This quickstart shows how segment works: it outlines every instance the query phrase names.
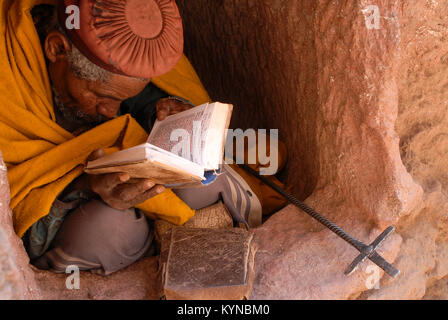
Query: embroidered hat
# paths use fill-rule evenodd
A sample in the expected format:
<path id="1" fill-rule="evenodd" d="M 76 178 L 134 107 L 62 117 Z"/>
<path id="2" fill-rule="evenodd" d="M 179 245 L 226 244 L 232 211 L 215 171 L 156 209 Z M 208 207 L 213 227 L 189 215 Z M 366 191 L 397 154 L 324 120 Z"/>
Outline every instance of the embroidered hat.
<path id="1" fill-rule="evenodd" d="M 181 16 L 174 0 L 60 0 L 58 14 L 60 24 L 76 47 L 90 60 L 97 65 L 111 72 L 134 77 L 147 78 L 155 77 L 168 72 L 177 64 L 183 52 L 183 30 Z M 77 8 L 79 8 L 79 24 L 73 19 L 77 19 Z"/>

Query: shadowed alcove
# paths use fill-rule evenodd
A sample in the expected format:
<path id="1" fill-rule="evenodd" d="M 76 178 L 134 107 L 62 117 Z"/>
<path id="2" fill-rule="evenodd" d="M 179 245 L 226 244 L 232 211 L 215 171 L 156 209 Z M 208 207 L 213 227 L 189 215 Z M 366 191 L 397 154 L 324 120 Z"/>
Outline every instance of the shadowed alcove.
<path id="1" fill-rule="evenodd" d="M 313 16 L 316 5 L 313 1 L 302 2 L 290 1 L 259 2 L 223 1 L 177 1 L 184 19 L 185 51 L 191 60 L 213 100 L 233 103 L 235 108 L 232 124 L 232 128 L 279 129 L 280 139 L 287 143 L 290 161 L 283 178 L 293 187 L 296 195 L 303 199 L 310 195 L 316 183 L 318 168 L 315 137 L 312 131 L 316 127 L 317 99 L 316 81 L 317 65 L 314 43 Z"/>

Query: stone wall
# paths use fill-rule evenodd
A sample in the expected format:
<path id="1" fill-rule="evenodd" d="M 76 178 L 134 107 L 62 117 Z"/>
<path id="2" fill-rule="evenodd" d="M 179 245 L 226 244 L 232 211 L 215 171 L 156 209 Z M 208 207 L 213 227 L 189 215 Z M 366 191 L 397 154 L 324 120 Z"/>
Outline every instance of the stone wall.
<path id="1" fill-rule="evenodd" d="M 288 165 L 289 179 L 297 194 L 304 198 L 309 195 L 315 186 L 319 169 L 316 139 L 314 132 L 317 114 L 317 58 L 315 53 L 313 20 L 317 1 L 281 1 L 277 0 L 239 1 L 195 1 L 179 0 L 178 4 L 184 17 L 185 50 L 214 100 L 233 103 L 236 107 L 232 123 L 233 128 L 252 128 L 279 129 L 280 138 L 287 142 L 291 158 L 301 159 Z"/>
<path id="2" fill-rule="evenodd" d="M 0 299 L 31 299 L 39 297 L 37 286 L 34 278 L 34 274 L 28 264 L 29 260 L 21 241 L 16 235 L 12 226 L 12 213 L 9 207 L 10 199 L 10 194 L 7 176 L 7 169 L 3 161 L 2 156 L 0 152 Z"/>
<path id="3" fill-rule="evenodd" d="M 418 207 L 407 217 L 399 221 L 398 230 L 403 239 L 401 251 L 396 263 L 398 267 L 405 271 L 400 281 L 394 282 L 384 281 L 382 290 L 365 295 L 371 298 L 427 298 L 448 299 L 446 285 L 448 270 L 448 182 L 447 178 L 448 154 L 448 36 L 447 1 L 400 1 L 401 42 L 400 40 L 401 56 L 398 76 L 398 117 L 396 123 L 396 130 L 400 138 L 400 150 L 403 163 L 414 179 L 424 190 L 423 198 Z"/>

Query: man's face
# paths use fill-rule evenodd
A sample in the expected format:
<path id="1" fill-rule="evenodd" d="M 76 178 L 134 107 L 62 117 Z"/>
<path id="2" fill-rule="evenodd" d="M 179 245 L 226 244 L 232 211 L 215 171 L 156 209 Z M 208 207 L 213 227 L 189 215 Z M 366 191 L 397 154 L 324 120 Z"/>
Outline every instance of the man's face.
<path id="1" fill-rule="evenodd" d="M 95 125 L 115 117 L 123 100 L 134 96 L 141 92 L 150 80 L 145 81 L 120 75 L 113 74 L 105 81 L 90 81 L 78 78 L 73 72 L 66 56 L 67 52 L 70 48 L 64 36 L 59 33 L 59 35 L 48 36 L 46 46 L 46 54 L 49 61 L 49 72 L 55 98 L 55 108 L 63 117 L 68 126 L 75 130 L 86 125 Z"/>
<path id="2" fill-rule="evenodd" d="M 134 96 L 141 92 L 147 83 L 140 80 L 119 75 L 111 75 L 105 82 L 97 81 L 89 81 L 76 77 L 69 66 L 67 66 L 67 72 L 56 72 L 55 76 L 52 82 L 55 93 L 58 97 L 56 102 L 62 110 L 59 110 L 62 114 L 70 118 L 65 120 L 88 124 L 97 124 L 108 120 L 115 117 L 122 101 Z"/>

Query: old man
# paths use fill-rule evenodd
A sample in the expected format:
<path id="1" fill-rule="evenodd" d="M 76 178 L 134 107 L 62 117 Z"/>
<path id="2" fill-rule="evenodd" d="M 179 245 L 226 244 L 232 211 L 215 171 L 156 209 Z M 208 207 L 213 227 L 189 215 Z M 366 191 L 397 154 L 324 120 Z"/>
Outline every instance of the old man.
<path id="1" fill-rule="evenodd" d="M 152 241 L 152 228 L 148 218 L 165 220 L 181 225 L 194 215 L 194 211 L 222 199 L 236 221 L 254 225 L 261 222 L 262 203 L 274 208 L 284 202 L 278 199 L 263 202 L 261 188 L 243 173 L 225 166 L 221 175 L 208 187 L 173 192 L 146 179 L 132 180 L 126 173 L 92 176 L 82 173 L 87 160 L 143 143 L 154 121 L 210 100 L 192 67 L 183 54 L 183 34 L 181 17 L 173 0 L 4 0 L 1 6 L 0 31 L 3 36 L 0 41 L 0 62 L 2 72 L 0 90 L 3 107 L 0 113 L 0 148 L 7 164 L 15 231 L 22 237 L 33 264 L 41 268 L 63 272 L 68 265 L 78 265 L 79 269 L 105 274 L 116 271 L 136 261 L 147 253 Z M 66 8 L 75 5 L 79 10 L 79 28 L 73 28 L 66 22 L 71 12 Z"/>

